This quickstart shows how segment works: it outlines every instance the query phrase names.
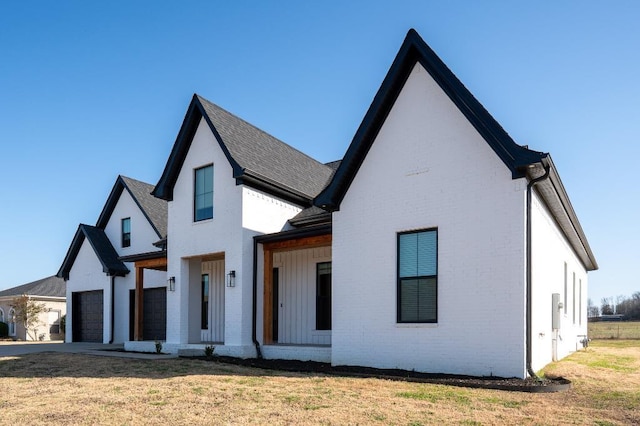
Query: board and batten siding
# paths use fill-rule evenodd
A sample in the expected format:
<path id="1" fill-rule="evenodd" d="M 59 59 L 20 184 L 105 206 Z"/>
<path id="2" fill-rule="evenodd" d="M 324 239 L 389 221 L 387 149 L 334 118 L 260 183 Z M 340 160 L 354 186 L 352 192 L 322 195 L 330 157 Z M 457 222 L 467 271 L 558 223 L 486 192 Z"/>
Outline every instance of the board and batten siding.
<path id="1" fill-rule="evenodd" d="M 201 329 L 201 340 L 204 342 L 216 342 L 220 343 L 224 342 L 224 332 L 225 281 L 224 260 L 202 262 L 202 274 L 209 274 L 209 280 L 208 318 L 208 329 Z"/>
<path id="2" fill-rule="evenodd" d="M 316 330 L 316 264 L 331 261 L 331 246 L 314 248 L 274 253 L 273 262 L 273 267 L 279 269 L 278 304 L 278 344 L 331 345 L 331 330 Z"/>

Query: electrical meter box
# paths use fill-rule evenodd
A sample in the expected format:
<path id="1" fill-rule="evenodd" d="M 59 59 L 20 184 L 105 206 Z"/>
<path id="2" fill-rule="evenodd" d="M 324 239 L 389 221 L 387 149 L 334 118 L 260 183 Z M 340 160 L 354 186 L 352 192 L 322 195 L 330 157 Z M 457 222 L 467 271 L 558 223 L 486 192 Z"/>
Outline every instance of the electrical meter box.
<path id="1" fill-rule="evenodd" d="M 552 293 L 552 329 L 556 330 L 560 329 L 561 325 L 561 316 L 563 308 L 563 304 L 561 301 L 559 293 Z"/>

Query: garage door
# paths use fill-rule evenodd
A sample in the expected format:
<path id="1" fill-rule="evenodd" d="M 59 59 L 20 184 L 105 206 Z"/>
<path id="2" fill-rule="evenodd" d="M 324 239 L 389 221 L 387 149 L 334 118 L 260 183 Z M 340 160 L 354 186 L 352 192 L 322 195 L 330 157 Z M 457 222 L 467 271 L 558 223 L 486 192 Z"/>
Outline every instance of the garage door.
<path id="1" fill-rule="evenodd" d="M 143 304 L 143 340 L 166 340 L 166 287 L 144 289 Z M 130 340 L 133 340 L 135 315 L 135 290 L 130 290 Z"/>
<path id="2" fill-rule="evenodd" d="M 79 292 L 72 293 L 72 301 L 73 335 L 72 337 L 74 342 L 103 342 L 103 290 Z"/>

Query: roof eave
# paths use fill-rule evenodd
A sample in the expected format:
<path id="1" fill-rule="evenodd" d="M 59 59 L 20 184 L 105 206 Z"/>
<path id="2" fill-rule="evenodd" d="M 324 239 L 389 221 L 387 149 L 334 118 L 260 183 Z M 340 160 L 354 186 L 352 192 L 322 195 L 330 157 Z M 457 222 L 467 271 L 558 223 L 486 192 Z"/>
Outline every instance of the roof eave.
<path id="1" fill-rule="evenodd" d="M 255 241 L 260 244 L 284 241 L 322 235 L 332 234 L 332 224 L 325 224 L 316 226 L 278 232 L 269 234 L 253 236 Z"/>
<path id="2" fill-rule="evenodd" d="M 156 197 L 169 201 L 173 201 L 173 188 L 177 179 L 179 172 L 188 151 L 199 122 L 203 115 L 202 106 L 199 101 L 196 94 L 194 94 L 183 121 L 162 174 L 152 193 Z"/>
<path id="3" fill-rule="evenodd" d="M 271 195 L 281 198 L 285 200 L 304 207 L 310 207 L 312 204 L 312 197 L 281 185 L 257 173 L 247 170 L 243 170 L 238 174 L 233 173 L 237 185 L 243 184 Z"/>
<path id="4" fill-rule="evenodd" d="M 534 188 L 551 213 L 556 223 L 560 229 L 587 271 L 593 271 L 599 268 L 596 260 L 583 229 L 581 225 L 556 168 L 551 158 L 548 154 L 539 164 L 549 168 L 549 178 L 538 183 Z"/>
<path id="5" fill-rule="evenodd" d="M 85 236 L 81 229 L 82 224 L 78 226 L 78 227 L 63 261 L 56 275 L 56 276 L 65 280 L 66 282 L 69 278 L 69 273 L 72 266 L 78 253 Z"/>
<path id="6" fill-rule="evenodd" d="M 96 227 L 104 229 L 106 226 L 123 190 L 127 186 L 120 175 L 119 175 L 115 182 L 104 206 L 96 223 Z"/>

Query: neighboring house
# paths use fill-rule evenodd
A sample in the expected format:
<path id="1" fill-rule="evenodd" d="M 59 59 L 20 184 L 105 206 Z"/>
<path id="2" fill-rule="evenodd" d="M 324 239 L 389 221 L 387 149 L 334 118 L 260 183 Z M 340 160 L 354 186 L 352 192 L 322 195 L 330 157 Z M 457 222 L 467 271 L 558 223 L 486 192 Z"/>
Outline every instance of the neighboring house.
<path id="1" fill-rule="evenodd" d="M 8 326 L 9 336 L 17 340 L 60 340 L 64 337 L 60 329 L 60 319 L 66 314 L 65 281 L 55 276 L 51 276 L 37 281 L 0 291 L 0 322 L 5 322 Z M 38 325 L 35 330 L 31 329 L 28 334 L 23 324 L 16 319 L 16 313 L 13 307 L 14 300 L 22 296 L 26 296 L 34 302 L 45 306 L 45 310 L 39 314 Z"/>
<path id="2" fill-rule="evenodd" d="M 166 331 L 166 257 L 167 207 L 165 202 L 150 195 L 152 185 L 119 175 L 95 226 L 80 224 L 57 276 L 67 280 L 68 314 L 66 324 L 66 341 L 117 343 L 135 339 L 164 340 Z M 135 294 L 136 285 L 143 290 L 137 300 Z M 136 316 L 137 311 L 147 314 Z"/>
<path id="3" fill-rule="evenodd" d="M 322 164 L 195 94 L 163 172 L 152 194 L 167 203 L 166 250 L 147 253 L 153 238 L 145 240 L 145 247 L 129 254 L 115 244 L 109 250 L 96 248 L 117 242 L 120 235 L 103 231 L 105 238 L 89 245 L 77 241 L 93 231 L 80 228 L 59 275 L 69 279 L 69 301 L 75 292 L 103 290 L 100 298 L 106 306 L 110 299 L 106 294 L 120 279 L 128 292 L 143 288 L 142 279 L 135 280 L 126 271 L 136 268 L 139 277 L 146 274 L 144 261 L 166 256 L 166 275 L 157 275 L 158 288 L 165 279 L 170 284 L 166 292 L 166 338 L 131 332 L 128 340 L 116 325 L 115 338 L 109 337 L 107 318 L 136 318 L 144 322 L 148 315 L 142 308 L 141 299 L 147 300 L 145 275 L 144 293 L 127 298 L 116 295 L 112 305 L 116 314 L 104 314 L 102 341 L 125 341 L 125 347 L 132 350 L 154 350 L 153 339 L 164 340 L 164 351 L 201 350 L 207 344 L 216 344 L 216 353 L 230 356 L 324 361 L 336 364 L 433 372 L 524 377 L 579 348 L 586 335 L 587 271 L 597 269 L 597 264 L 549 155 L 517 145 L 417 34 L 411 29 L 342 161 Z M 77 268 L 92 279 L 74 278 L 74 260 L 85 245 L 86 259 Z M 118 224 L 128 214 L 105 214 Z"/>

